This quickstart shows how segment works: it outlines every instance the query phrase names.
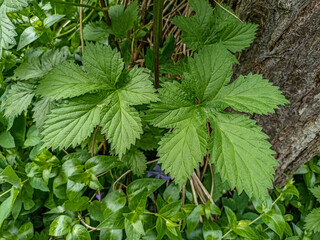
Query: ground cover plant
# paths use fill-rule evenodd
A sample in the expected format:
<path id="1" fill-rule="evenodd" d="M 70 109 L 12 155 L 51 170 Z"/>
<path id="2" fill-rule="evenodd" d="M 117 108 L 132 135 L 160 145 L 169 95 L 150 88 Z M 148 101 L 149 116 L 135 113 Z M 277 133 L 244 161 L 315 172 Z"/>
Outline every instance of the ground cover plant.
<path id="1" fill-rule="evenodd" d="M 206 0 L 172 1 L 55 1 L 2 0 L 0 4 L 1 105 L 0 162 L 0 239 L 301 239 L 315 238 L 320 230 L 313 222 L 319 221 L 319 209 L 311 210 L 317 204 L 311 192 L 319 199 L 318 178 L 319 169 L 317 157 L 297 173 L 304 175 L 295 186 L 291 179 L 283 189 L 277 189 L 270 195 L 268 190 L 273 188 L 272 182 L 276 161 L 267 136 L 251 117 L 252 114 L 271 114 L 282 105 L 289 104 L 279 89 L 261 75 L 252 73 L 234 77 L 232 67 L 238 63 L 237 56 L 253 42 L 258 25 L 242 22 L 228 6 L 218 2 L 212 4 Z M 298 186 L 308 186 L 309 192 Z"/>

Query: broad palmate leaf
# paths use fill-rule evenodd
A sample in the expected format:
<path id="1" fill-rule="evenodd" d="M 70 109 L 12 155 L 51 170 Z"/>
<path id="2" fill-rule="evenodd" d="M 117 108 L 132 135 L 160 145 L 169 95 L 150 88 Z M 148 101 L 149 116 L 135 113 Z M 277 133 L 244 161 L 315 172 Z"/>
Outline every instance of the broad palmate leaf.
<path id="1" fill-rule="evenodd" d="M 110 46 L 99 44 L 87 44 L 83 57 L 83 62 L 86 73 L 78 66 L 71 62 L 63 62 L 52 70 L 40 83 L 37 92 L 43 96 L 56 100 L 69 98 L 69 100 L 57 105 L 50 113 L 45 123 L 43 131 L 45 146 L 56 148 L 65 148 L 78 145 L 90 135 L 95 127 L 99 124 L 102 128 L 102 133 L 106 134 L 108 140 L 111 144 L 111 149 L 121 156 L 124 154 L 142 133 L 142 126 L 141 119 L 138 112 L 132 105 L 146 104 L 157 100 L 152 83 L 149 79 L 149 75 L 141 68 L 133 68 L 128 71 L 122 72 L 124 65 L 119 52 L 112 50 Z M 37 113 L 37 119 L 42 119 Z"/>
<path id="2" fill-rule="evenodd" d="M 267 188 L 272 188 L 272 174 L 274 174 L 274 167 L 278 165 L 277 161 L 272 156 L 275 152 L 270 149 L 271 145 L 267 140 L 268 136 L 261 131 L 261 127 L 257 126 L 255 121 L 244 115 L 227 113 L 229 114 L 218 114 L 211 119 L 212 135 L 210 147 L 212 149 L 211 156 L 216 169 L 220 174 L 223 181 L 227 180 L 232 188 L 236 187 L 239 192 L 245 191 L 250 198 L 252 195 L 262 198 L 267 195 Z"/>
<path id="3" fill-rule="evenodd" d="M 233 14 L 234 14 L 231 9 L 224 5 L 223 8 L 218 5 L 215 6 L 214 16 L 211 6 L 207 0 L 189 0 L 188 2 L 195 12 L 196 14 L 191 17 L 178 16 L 173 19 L 174 22 L 182 32 L 181 37 L 184 43 L 186 43 L 188 47 L 194 50 L 202 48 L 203 46 L 215 43 L 220 43 L 226 47 L 229 50 L 233 52 L 238 52 L 249 46 L 253 40 L 258 26 L 254 24 L 248 24 L 240 22 Z"/>
<path id="4" fill-rule="evenodd" d="M 188 64 L 185 68 L 185 78 L 181 83 L 175 82 L 162 84 L 159 94 L 160 101 L 150 105 L 146 119 L 155 126 L 169 128 L 174 128 L 172 132 L 167 134 L 162 138 L 158 152 L 162 166 L 180 186 L 193 174 L 193 169 L 198 167 L 198 163 L 201 162 L 208 145 L 211 152 L 211 161 L 215 166 L 216 171 L 220 174 L 223 181 L 228 180 L 231 187 L 236 187 L 240 192 L 245 190 L 248 195 L 262 198 L 266 196 L 268 187 L 272 187 L 272 181 L 273 167 L 277 165 L 277 161 L 272 156 L 273 152 L 267 140 L 267 135 L 261 132 L 261 127 L 257 126 L 254 121 L 243 115 L 224 112 L 225 108 L 232 107 L 236 110 L 254 113 L 264 113 L 273 112 L 274 108 L 287 102 L 278 89 L 259 75 L 240 76 L 234 83 L 228 85 L 232 75 L 232 64 L 237 62 L 221 44 L 214 44 L 205 47 L 192 58 L 188 60 Z M 208 135 L 209 125 L 212 129 L 211 141 Z"/>

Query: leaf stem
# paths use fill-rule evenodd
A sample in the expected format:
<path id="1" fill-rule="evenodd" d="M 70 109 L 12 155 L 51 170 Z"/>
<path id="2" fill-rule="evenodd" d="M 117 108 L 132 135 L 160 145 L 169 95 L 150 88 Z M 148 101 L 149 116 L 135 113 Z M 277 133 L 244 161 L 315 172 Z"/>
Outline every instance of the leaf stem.
<path id="1" fill-rule="evenodd" d="M 163 0 L 154 0 L 154 10 L 153 8 L 154 14 L 154 23 L 153 27 L 154 31 L 153 48 L 153 56 L 154 68 L 155 84 L 155 88 L 158 89 L 160 85 L 159 84 L 159 50 L 162 43 L 162 22 Z"/>
<path id="2" fill-rule="evenodd" d="M 105 7 L 101 8 L 93 6 L 87 4 L 77 3 L 71 2 L 67 2 L 59 0 L 50 0 L 50 2 L 61 4 L 69 5 L 71 6 L 84 7 L 98 11 L 108 11 L 109 7 Z"/>

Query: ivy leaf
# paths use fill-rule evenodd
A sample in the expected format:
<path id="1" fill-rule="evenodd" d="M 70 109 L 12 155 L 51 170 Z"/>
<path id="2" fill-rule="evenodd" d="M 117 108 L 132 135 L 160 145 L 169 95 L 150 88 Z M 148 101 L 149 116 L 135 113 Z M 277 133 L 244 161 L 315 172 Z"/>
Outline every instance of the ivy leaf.
<path id="1" fill-rule="evenodd" d="M 43 135 L 44 147 L 52 147 L 53 149 L 60 148 L 58 149 L 67 148 L 71 145 L 76 146 L 82 142 L 86 138 L 90 136 L 94 129 L 94 127 L 98 125 L 100 121 L 100 108 L 96 106 L 102 101 L 101 97 L 94 95 L 85 95 L 80 97 L 68 100 L 53 109 L 45 122 L 44 129 L 42 132 Z"/>
<path id="2" fill-rule="evenodd" d="M 116 38 L 123 38 L 127 36 L 127 32 L 130 30 L 134 23 L 134 22 L 138 20 L 138 12 L 139 10 L 138 1 L 133 1 L 132 3 L 125 8 L 124 5 L 118 5 L 112 6 L 110 7 L 108 12 L 110 17 L 111 22 L 110 31 Z"/>
<path id="3" fill-rule="evenodd" d="M 271 228 L 274 231 L 282 238 L 283 233 L 285 228 L 286 223 L 284 217 L 279 213 L 275 210 L 272 209 L 263 215 L 262 214 L 262 219 L 267 226 Z"/>
<path id="4" fill-rule="evenodd" d="M 72 62 L 66 62 L 59 65 L 46 76 L 40 83 L 36 91 L 36 93 L 53 100 L 59 100 L 59 99 L 76 97 L 90 92 L 95 92 L 99 90 L 106 90 L 111 89 L 109 85 L 99 79 L 96 78 L 92 75 L 85 73 L 79 66 Z M 50 89 L 50 91 L 47 90 Z"/>
<path id="5" fill-rule="evenodd" d="M 72 220 L 69 216 L 63 215 L 56 217 L 55 219 L 50 225 L 49 234 L 53 236 L 57 236 L 57 237 L 65 235 L 70 232 Z"/>
<path id="6" fill-rule="evenodd" d="M 18 51 L 25 47 L 31 43 L 33 42 L 40 37 L 42 33 L 37 31 L 34 27 L 31 26 L 27 28 L 21 33 L 20 38 L 17 49 Z"/>
<path id="7" fill-rule="evenodd" d="M 18 83 L 12 85 L 6 97 L 7 97 L 5 103 L 5 116 L 8 118 L 12 117 L 13 118 L 14 118 L 21 114 L 22 112 L 27 110 L 29 105 L 30 105 L 34 95 L 35 86 L 32 84 L 21 82 L 16 82 Z"/>
<path id="8" fill-rule="evenodd" d="M 19 193 L 19 190 L 15 189 L 17 188 L 12 187 L 10 193 L 10 197 L 9 197 L 1 203 L 0 208 L 0 213 L 1 211 L 0 218 L 0 227 L 1 227 L 5 219 L 9 217 L 13 206 L 16 199 Z"/>
<path id="9" fill-rule="evenodd" d="M 48 50 L 41 55 L 41 57 L 34 57 L 23 63 L 14 71 L 14 77 L 18 78 L 20 80 L 36 79 L 41 78 L 54 68 L 56 66 L 63 62 L 67 59 L 70 54 L 70 53 L 67 47 L 64 47 L 60 49 L 53 49 Z"/>
<path id="10" fill-rule="evenodd" d="M 14 138 L 11 134 L 10 132 L 6 131 L 5 131 L 0 134 L 0 146 L 1 146 L 5 148 L 14 148 L 16 146 L 15 143 Z"/>
<path id="11" fill-rule="evenodd" d="M 238 192 L 240 193 L 244 190 L 249 197 L 253 196 L 264 199 L 268 195 L 267 188 L 272 188 L 272 174 L 274 174 L 274 167 L 278 165 L 277 161 L 273 157 L 274 152 L 270 149 L 271 145 L 267 140 L 268 136 L 261 131 L 261 127 L 257 126 L 254 120 L 250 120 L 248 116 L 237 114 L 218 114 L 211 119 L 212 133 L 211 145 L 212 153 L 212 158 L 211 162 L 215 164 L 217 170 L 220 174 L 223 181 L 227 180 L 229 183 L 231 188 L 237 187 Z"/>
<path id="12" fill-rule="evenodd" d="M 88 231 L 83 225 L 77 224 L 72 228 L 72 229 L 70 233 L 67 237 L 66 239 L 69 240 L 91 240 L 91 239 L 90 235 Z"/>
<path id="13" fill-rule="evenodd" d="M 145 155 L 141 151 L 136 148 L 133 148 L 125 154 L 122 158 L 121 160 L 131 169 L 134 174 L 138 176 L 142 176 L 145 172 L 146 168 L 146 159 Z"/>
<path id="14" fill-rule="evenodd" d="M 225 103 L 229 106 L 238 111 L 244 112 L 255 113 L 261 114 L 274 113 L 274 109 L 278 109 L 278 105 L 289 103 L 281 93 L 278 87 L 272 85 L 272 83 L 267 80 L 262 78 L 262 75 L 254 75 L 250 73 L 250 74 L 245 77 L 241 75 L 236 81 L 222 89 L 212 102 L 220 102 Z"/>
<path id="15" fill-rule="evenodd" d="M 202 48 L 206 45 L 210 45 L 215 43 L 219 43 L 225 46 L 229 50 L 233 52 L 238 52 L 249 46 L 253 40 L 258 26 L 254 24 L 247 24 L 241 22 L 233 16 L 234 12 L 228 7 L 224 5 L 222 9 L 219 5 L 215 6 L 214 16 L 212 13 L 212 8 L 207 0 L 188 0 L 190 5 L 196 13 L 193 17 L 186 17 L 180 16 L 173 19 L 174 24 L 180 28 L 182 32 L 181 37 L 184 43 L 193 50 L 196 50 Z"/>
<path id="16" fill-rule="evenodd" d="M 7 182 L 13 185 L 15 188 L 20 189 L 21 189 L 21 180 L 16 174 L 12 167 L 9 164 L 3 171 L 1 174 L 2 179 Z"/>
<path id="17" fill-rule="evenodd" d="M 306 217 L 305 220 L 305 227 L 307 231 L 320 232 L 320 208 L 315 208 L 317 209 L 313 209 Z"/>
<path id="18" fill-rule="evenodd" d="M 193 170 L 199 168 L 199 162 L 201 162 L 204 155 L 205 155 L 207 143 L 207 134 L 205 124 L 202 119 L 200 119 L 197 117 L 186 119 L 183 123 L 182 123 L 177 126 L 172 133 L 167 133 L 162 139 L 159 145 L 158 154 L 160 158 L 159 163 L 163 164 L 162 165 L 162 169 L 165 169 L 166 173 L 170 173 L 171 177 L 175 178 L 175 182 L 181 187 L 184 182 L 193 174 Z"/>

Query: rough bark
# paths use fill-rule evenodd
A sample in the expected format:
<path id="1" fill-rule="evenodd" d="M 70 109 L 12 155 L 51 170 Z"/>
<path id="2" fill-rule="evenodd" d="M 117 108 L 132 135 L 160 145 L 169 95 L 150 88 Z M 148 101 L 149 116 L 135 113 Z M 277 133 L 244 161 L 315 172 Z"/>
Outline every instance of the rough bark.
<path id="1" fill-rule="evenodd" d="M 283 107 L 274 114 L 267 116 L 254 116 L 258 123 L 270 137 L 270 141 L 273 145 L 273 149 L 277 152 L 276 157 L 280 165 L 276 170 L 275 183 L 279 187 L 284 185 L 286 181 L 284 173 L 290 176 L 303 164 L 320 152 L 320 0 L 227 0 L 243 20 L 261 25 L 257 34 L 257 38 L 251 48 L 247 50 L 241 55 L 239 67 L 235 71 L 244 75 L 250 72 L 260 73 L 280 87 L 291 104 Z"/>

